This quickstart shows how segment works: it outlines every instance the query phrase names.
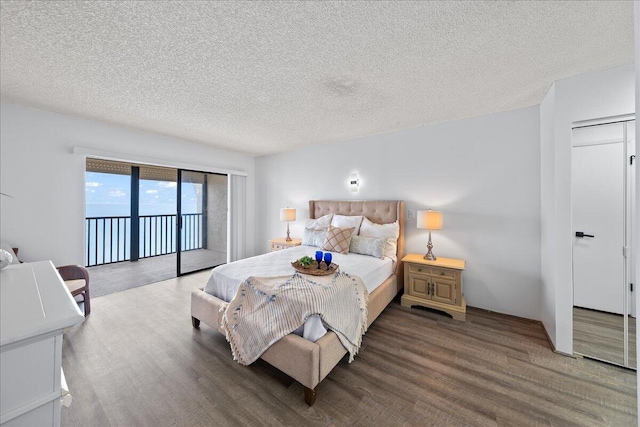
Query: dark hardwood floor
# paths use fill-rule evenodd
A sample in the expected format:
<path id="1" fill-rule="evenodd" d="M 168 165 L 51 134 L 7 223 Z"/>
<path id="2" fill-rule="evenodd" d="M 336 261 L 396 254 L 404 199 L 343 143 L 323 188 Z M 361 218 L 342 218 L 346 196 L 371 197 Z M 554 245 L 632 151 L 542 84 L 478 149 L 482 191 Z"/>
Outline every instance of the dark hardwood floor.
<path id="1" fill-rule="evenodd" d="M 209 275 L 205 272 L 92 299 L 92 312 L 85 322 L 65 335 L 62 364 L 74 399 L 70 408 L 62 408 L 62 426 L 328 425 L 503 426 L 551 425 L 562 426 L 636 426 L 636 375 L 632 371 L 585 359 L 574 359 L 552 353 L 539 323 L 469 308 L 465 324 L 425 310 L 403 308 L 394 301 L 366 333 L 360 353 L 350 365 L 344 359 L 318 387 L 318 400 L 312 408 L 304 404 L 302 386 L 262 361 L 245 368 L 233 361 L 226 338 L 204 325 L 198 330 L 191 327 L 189 309 L 191 289 L 203 286 Z"/>

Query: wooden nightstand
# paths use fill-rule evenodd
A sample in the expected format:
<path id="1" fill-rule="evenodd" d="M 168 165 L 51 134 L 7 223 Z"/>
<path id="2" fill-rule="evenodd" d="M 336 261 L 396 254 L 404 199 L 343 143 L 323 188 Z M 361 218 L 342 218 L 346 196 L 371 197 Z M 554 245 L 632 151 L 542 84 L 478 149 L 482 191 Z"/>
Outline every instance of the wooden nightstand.
<path id="1" fill-rule="evenodd" d="M 292 240 L 288 242 L 283 238 L 277 238 L 270 240 L 270 251 L 272 252 L 281 250 L 301 245 L 302 241 L 301 239 L 292 238 Z"/>
<path id="2" fill-rule="evenodd" d="M 415 305 L 431 308 L 448 313 L 456 320 L 465 321 L 466 315 L 466 301 L 463 294 L 462 272 L 465 267 L 465 261 L 461 260 L 439 257 L 433 261 L 425 260 L 422 254 L 409 254 L 402 259 L 404 263 L 404 294 L 401 299 L 401 305 L 406 308 Z"/>

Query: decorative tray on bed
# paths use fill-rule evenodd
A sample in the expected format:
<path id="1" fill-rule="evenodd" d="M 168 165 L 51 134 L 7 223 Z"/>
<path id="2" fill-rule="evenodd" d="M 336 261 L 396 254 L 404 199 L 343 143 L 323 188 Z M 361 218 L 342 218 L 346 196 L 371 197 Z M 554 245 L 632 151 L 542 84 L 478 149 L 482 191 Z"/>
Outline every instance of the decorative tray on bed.
<path id="1" fill-rule="evenodd" d="M 303 274 L 307 274 L 317 276 L 321 276 L 333 274 L 340 268 L 336 263 L 332 263 L 330 265 L 328 270 L 325 262 L 320 262 L 320 268 L 318 268 L 318 264 L 315 260 L 309 265 L 306 266 L 301 264 L 298 260 L 291 263 L 291 264 L 294 269 Z"/>

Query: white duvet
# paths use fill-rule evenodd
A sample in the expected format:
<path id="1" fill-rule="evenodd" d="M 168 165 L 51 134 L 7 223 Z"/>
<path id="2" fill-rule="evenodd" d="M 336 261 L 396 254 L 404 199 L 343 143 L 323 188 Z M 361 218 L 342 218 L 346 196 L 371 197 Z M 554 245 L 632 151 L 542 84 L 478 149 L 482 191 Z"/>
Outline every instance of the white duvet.
<path id="1" fill-rule="evenodd" d="M 259 277 L 267 277 L 290 276 L 295 273 L 295 269 L 291 266 L 292 262 L 304 256 L 314 258 L 315 252 L 320 248 L 308 246 L 298 246 L 237 261 L 214 268 L 204 290 L 208 293 L 227 302 L 231 301 L 235 295 L 240 283 L 250 276 Z M 369 256 L 351 253 L 341 254 L 332 252 L 333 262 L 337 264 L 342 272 L 360 277 L 370 294 L 393 273 L 393 261 L 389 258 L 381 259 Z M 327 332 L 318 316 L 313 316 L 304 324 L 304 331 L 297 331 L 299 335 L 314 342 Z"/>

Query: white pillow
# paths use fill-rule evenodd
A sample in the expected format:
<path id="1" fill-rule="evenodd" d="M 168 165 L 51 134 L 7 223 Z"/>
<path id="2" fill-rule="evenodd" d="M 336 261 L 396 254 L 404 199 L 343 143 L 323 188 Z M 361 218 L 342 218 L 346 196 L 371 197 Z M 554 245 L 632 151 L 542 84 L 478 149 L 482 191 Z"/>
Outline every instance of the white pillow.
<path id="1" fill-rule="evenodd" d="M 372 222 L 365 217 L 363 220 L 360 231 L 360 236 L 369 237 L 377 237 L 386 238 L 387 240 L 385 247 L 384 255 L 397 262 L 397 240 L 399 236 L 399 224 L 397 220 L 393 223 L 383 224 L 377 224 Z"/>
<path id="2" fill-rule="evenodd" d="M 354 236 L 359 234 L 360 229 L 364 216 L 354 216 L 334 215 L 331 221 L 331 225 L 334 227 L 343 228 L 354 228 L 353 234 Z"/>
<path id="3" fill-rule="evenodd" d="M 349 249 L 349 253 L 354 253 L 371 256 L 382 259 L 384 258 L 384 252 L 387 239 L 383 238 L 356 236 L 352 236 Z"/>
<path id="4" fill-rule="evenodd" d="M 305 224 L 305 228 L 311 230 L 322 230 L 327 231 L 332 220 L 333 214 L 328 214 L 316 219 L 311 219 L 307 220 Z"/>
<path id="5" fill-rule="evenodd" d="M 17 256 L 14 252 L 12 247 L 6 242 L 2 241 L 1 243 L 0 241 L 0 249 L 7 251 L 12 257 L 12 261 L 11 264 L 19 264 L 20 262 Z"/>

